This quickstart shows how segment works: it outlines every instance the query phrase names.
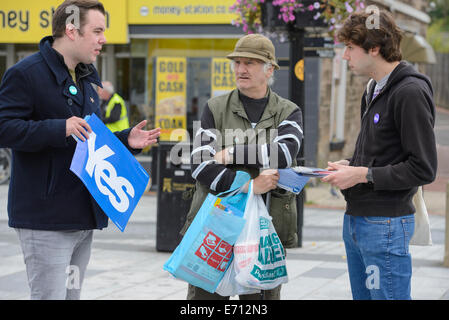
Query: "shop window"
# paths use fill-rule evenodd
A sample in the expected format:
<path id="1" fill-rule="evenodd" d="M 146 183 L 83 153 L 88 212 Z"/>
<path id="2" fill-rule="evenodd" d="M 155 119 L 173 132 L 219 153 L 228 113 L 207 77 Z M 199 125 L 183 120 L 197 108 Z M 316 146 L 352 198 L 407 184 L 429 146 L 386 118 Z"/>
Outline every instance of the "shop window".
<path id="1" fill-rule="evenodd" d="M 139 39 L 132 39 L 130 45 L 116 45 L 114 48 L 115 53 L 116 77 L 116 91 L 124 98 L 127 103 L 130 124 L 134 125 L 149 117 L 148 108 L 145 107 L 148 103 L 146 92 L 146 77 L 147 49 L 148 47 L 147 40 Z"/>
<path id="2" fill-rule="evenodd" d="M 16 44 L 15 47 L 15 61 L 16 63 L 21 60 L 31 55 L 39 50 L 38 44 Z"/>
<path id="3" fill-rule="evenodd" d="M 149 103 L 147 107 L 150 114 L 155 115 L 151 118 L 153 126 L 160 126 L 163 130 L 160 140 L 183 140 L 182 137 L 169 137 L 175 129 L 186 129 L 188 133 L 185 138 L 192 138 L 193 132 L 193 121 L 199 120 L 207 101 L 211 96 L 223 93 L 227 90 L 219 90 L 213 83 L 213 74 L 222 72 L 219 78 L 227 77 L 229 84 L 225 89 L 230 90 L 234 88 L 233 77 L 230 73 L 229 60 L 225 59 L 226 55 L 233 51 L 237 39 L 149 39 L 148 44 L 148 72 L 147 76 L 148 82 L 147 86 Z M 218 67 L 214 68 L 217 62 Z"/>

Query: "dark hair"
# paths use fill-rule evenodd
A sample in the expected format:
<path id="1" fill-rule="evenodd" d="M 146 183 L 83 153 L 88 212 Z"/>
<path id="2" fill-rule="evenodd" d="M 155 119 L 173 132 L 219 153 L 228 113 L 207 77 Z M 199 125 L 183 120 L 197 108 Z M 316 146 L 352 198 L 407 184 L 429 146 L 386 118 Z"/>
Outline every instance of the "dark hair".
<path id="1" fill-rule="evenodd" d="M 402 37 L 402 31 L 396 25 L 392 16 L 387 11 L 381 10 L 382 11 L 372 13 L 358 12 L 351 15 L 344 23 L 342 27 L 337 34 L 339 41 L 346 43 L 350 42 L 363 48 L 367 53 L 369 49 L 379 47 L 381 56 L 388 62 L 393 62 L 402 60 L 402 54 L 400 49 L 400 45 Z M 369 20 L 367 24 L 367 19 L 376 14 L 378 15 L 379 26 L 373 26 L 373 28 L 369 28 Z"/>
<path id="2" fill-rule="evenodd" d="M 103 5 L 101 2 L 94 0 L 65 0 L 56 10 L 53 16 L 52 25 L 52 34 L 54 38 L 59 38 L 63 36 L 66 28 L 66 24 L 70 23 L 74 20 L 70 19 L 68 22 L 67 20 L 70 16 L 74 14 L 73 10 L 69 9 L 67 13 L 66 10 L 69 6 L 76 6 L 79 10 L 79 31 L 82 35 L 82 28 L 86 22 L 86 17 L 89 10 L 96 10 L 100 11 L 105 16 L 105 10 Z"/>

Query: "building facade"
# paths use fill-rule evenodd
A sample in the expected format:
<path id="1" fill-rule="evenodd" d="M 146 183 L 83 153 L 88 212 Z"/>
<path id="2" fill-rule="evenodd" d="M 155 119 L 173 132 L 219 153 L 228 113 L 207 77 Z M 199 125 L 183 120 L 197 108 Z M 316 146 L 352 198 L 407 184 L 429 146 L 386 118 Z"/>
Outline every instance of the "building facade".
<path id="1" fill-rule="evenodd" d="M 188 135 L 192 135 L 193 121 L 198 120 L 208 99 L 235 87 L 234 79 L 226 55 L 232 51 L 236 42 L 243 34 L 242 29 L 231 25 L 234 15 L 228 9 L 236 0 L 101 0 L 107 11 L 106 19 L 107 29 L 105 34 L 108 41 L 97 60 L 96 66 L 102 79 L 112 81 L 117 92 L 125 99 L 129 111 L 131 125 L 143 119 L 149 119 L 152 126 L 159 126 L 163 129 L 161 140 L 171 141 L 188 140 Z M 344 49 L 338 48 L 312 54 L 306 47 L 305 70 L 305 91 L 304 122 L 305 131 L 304 154 L 306 166 L 326 166 L 327 161 L 351 156 L 359 128 L 360 116 L 359 108 L 361 96 L 368 79 L 351 74 L 341 56 Z M 21 59 L 37 51 L 40 38 L 51 34 L 51 15 L 62 0 L 2 0 L 0 6 L 0 78 L 5 70 Z M 400 27 L 415 35 L 425 36 L 425 31 L 430 20 L 424 9 L 427 2 L 423 0 L 412 1 L 373 0 L 365 2 L 392 11 Z M 284 97 L 289 98 L 289 42 L 273 39 L 280 68 L 275 74 L 274 91 Z M 305 37 L 316 36 L 311 33 Z"/>

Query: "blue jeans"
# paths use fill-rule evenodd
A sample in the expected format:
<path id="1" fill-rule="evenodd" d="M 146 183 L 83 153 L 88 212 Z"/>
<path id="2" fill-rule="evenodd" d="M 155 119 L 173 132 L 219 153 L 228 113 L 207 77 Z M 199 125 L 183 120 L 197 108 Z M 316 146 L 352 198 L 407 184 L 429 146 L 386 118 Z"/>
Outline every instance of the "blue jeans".
<path id="1" fill-rule="evenodd" d="M 411 256 L 409 252 L 409 242 L 414 232 L 414 214 L 398 217 L 384 217 L 352 216 L 345 214 L 343 226 L 343 238 L 345 245 L 352 294 L 354 300 L 372 300 L 389 299 L 410 300 L 412 267 Z"/>

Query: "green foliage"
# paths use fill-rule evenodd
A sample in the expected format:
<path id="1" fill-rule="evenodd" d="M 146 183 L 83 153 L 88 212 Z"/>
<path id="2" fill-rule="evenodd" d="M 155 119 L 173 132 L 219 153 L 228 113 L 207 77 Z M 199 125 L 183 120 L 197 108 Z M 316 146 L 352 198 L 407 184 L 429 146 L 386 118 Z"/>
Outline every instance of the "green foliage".
<path id="1" fill-rule="evenodd" d="M 443 19 L 443 24 L 449 27 L 449 0 L 434 0 L 429 3 L 429 8 L 428 13 L 430 16 L 433 22 L 435 22 Z"/>
<path id="2" fill-rule="evenodd" d="M 441 18 L 432 23 L 427 30 L 427 41 L 431 44 L 435 51 L 443 53 L 449 53 L 449 25 L 447 19 Z"/>

